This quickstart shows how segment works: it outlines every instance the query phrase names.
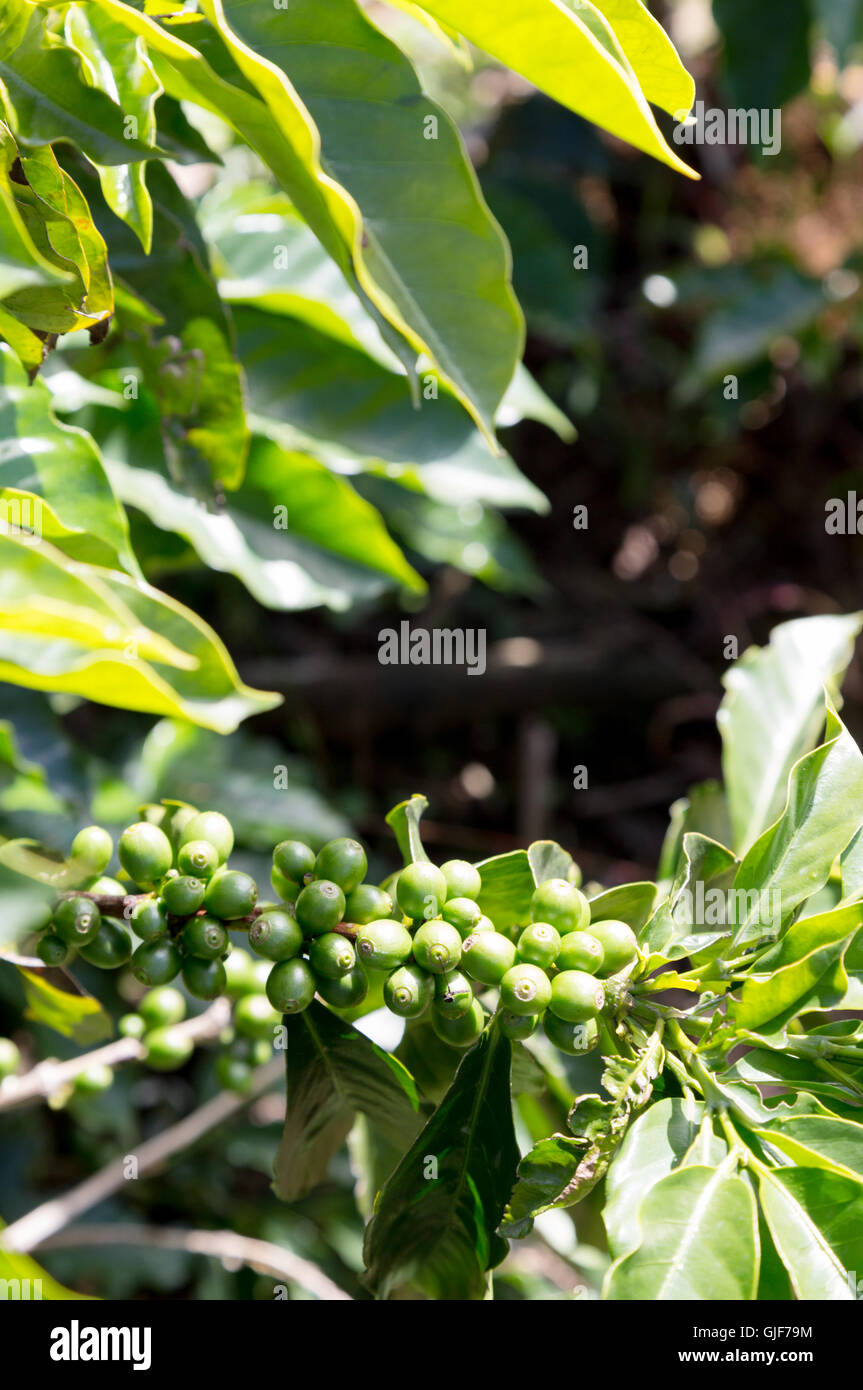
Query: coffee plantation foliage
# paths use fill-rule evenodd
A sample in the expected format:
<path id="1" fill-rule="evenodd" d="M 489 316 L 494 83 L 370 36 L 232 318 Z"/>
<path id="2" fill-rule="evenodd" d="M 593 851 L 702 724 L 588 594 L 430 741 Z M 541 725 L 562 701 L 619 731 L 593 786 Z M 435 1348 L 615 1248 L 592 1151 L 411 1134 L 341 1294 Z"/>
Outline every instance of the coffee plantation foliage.
<path id="1" fill-rule="evenodd" d="M 2 850 L 8 970 L 17 972 L 39 1047 L 55 1032 L 89 1045 L 116 1030 L 136 1042 L 133 1066 L 169 1072 L 188 1064 L 196 1045 L 185 1014 L 201 1020 L 222 994 L 231 1001 L 230 1028 L 199 1036 L 217 1087 L 251 1095 L 258 1070 L 285 1056 L 288 1108 L 274 1166 L 274 1192 L 290 1204 L 307 1201 L 349 1149 L 366 1226 L 364 1287 L 381 1298 L 483 1299 L 493 1271 L 546 1214 L 576 1205 L 603 1183 L 602 1219 L 609 1253 L 602 1291 L 607 1300 L 852 1300 L 863 1246 L 863 862 L 860 852 L 863 756 L 840 719 L 840 686 L 863 621 L 855 615 L 789 621 L 729 670 L 719 718 L 725 782 L 700 785 L 674 807 L 655 883 L 583 884 L 577 864 L 559 844 L 543 841 L 478 862 L 431 863 L 422 843 L 423 796 L 413 796 L 386 817 L 403 862 L 378 885 L 369 879 L 366 849 L 349 835 L 314 846 L 291 837 L 272 848 L 268 882 L 234 866 L 235 830 L 225 813 L 174 800 L 145 804 L 116 840 L 100 825 L 87 826 L 55 856 L 31 839 L 9 839 Z M 78 1104 L 118 1084 L 112 1069 L 89 1063 L 86 1049 L 54 1103 Z M 0 1109 L 13 1104 L 29 1074 L 11 1038 L 0 1045 Z M 9 1249 L 27 1249 L 25 1216 L 7 1229 Z M 401 1020 L 399 1041 L 377 1042 L 385 1015 Z M 21 790 L 43 769 L 21 762 Z M 83 964 L 92 965 L 83 994 L 73 983 Z"/>

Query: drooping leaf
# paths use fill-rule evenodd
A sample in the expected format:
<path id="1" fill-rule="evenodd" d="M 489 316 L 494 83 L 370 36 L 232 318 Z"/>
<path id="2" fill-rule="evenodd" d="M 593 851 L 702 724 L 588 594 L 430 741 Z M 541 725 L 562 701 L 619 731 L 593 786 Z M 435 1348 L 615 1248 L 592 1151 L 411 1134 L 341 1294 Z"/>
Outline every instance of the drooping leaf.
<path id="1" fill-rule="evenodd" d="M 518 1166 L 517 1181 L 501 1224 L 501 1234 L 518 1239 L 529 1233 L 536 1216 L 561 1206 L 566 1206 L 569 1189 L 584 1154 L 584 1143 L 577 1138 L 561 1134 L 554 1134 L 539 1141 L 521 1160 Z"/>
<path id="2" fill-rule="evenodd" d="M 794 764 L 813 747 L 824 721 L 823 687 L 827 686 L 834 698 L 853 653 L 854 642 L 863 621 L 859 615 L 841 616 L 827 615 L 791 621 L 774 628 L 768 646 L 749 648 L 724 677 L 726 694 L 716 720 L 723 740 L 723 770 L 734 836 L 733 847 L 744 852 L 778 816 L 785 803 L 788 777 Z"/>
<path id="3" fill-rule="evenodd" d="M 610 1301 L 649 1300 L 744 1301 L 754 1299 L 758 1281 L 759 1259 L 757 1208 L 752 1187 L 745 1177 L 738 1176 L 726 1161 L 715 1169 L 701 1164 L 679 1168 L 654 1184 L 640 1206 L 641 1241 L 638 1247 L 615 1261 L 606 1279 L 603 1296 Z"/>
<path id="4" fill-rule="evenodd" d="M 787 1270 L 797 1299 L 853 1301 L 854 1297 L 845 1267 L 821 1227 L 822 1222 L 826 1223 L 834 1240 L 840 1240 L 843 1253 L 863 1256 L 863 1185 L 834 1173 L 825 1173 L 819 1169 L 802 1167 L 758 1173 L 760 1203 L 776 1247 Z"/>
<path id="5" fill-rule="evenodd" d="M 563 105 L 690 177 L 694 174 L 664 141 L 631 65 L 622 56 L 613 30 L 592 6 L 554 0 L 476 0 L 468 7 L 459 0 L 420 0 L 423 9 L 520 74 Z M 676 112 L 689 109 L 695 91 L 692 81 L 681 66 L 674 76 L 667 67 L 662 80 L 651 62 L 653 100 L 661 92 Z M 635 53 L 633 29 L 624 31 L 631 50 Z"/>
<path id="6" fill-rule="evenodd" d="M 68 692 L 118 707 L 179 716 L 224 733 L 234 729 L 243 718 L 279 704 L 279 696 L 251 690 L 241 682 L 229 656 L 211 628 L 188 609 L 148 585 L 139 585 L 120 572 L 72 561 L 46 542 L 9 533 L 0 535 L 0 679 L 35 689 Z"/>
<path id="7" fill-rule="evenodd" d="M 368 1284 L 383 1299 L 407 1288 L 431 1299 L 484 1299 L 488 1272 L 506 1255 L 506 1242 L 495 1234 L 515 1177 L 518 1154 L 513 1131 L 510 1090 L 511 1044 L 491 1027 L 465 1056 L 446 1096 L 382 1190 L 364 1242 Z"/>
<path id="8" fill-rule="evenodd" d="M 51 411 L 49 392 L 40 381 L 31 385 L 10 350 L 0 343 L 0 437 L 17 440 L 17 447 L 0 455 L 0 500 L 4 505 L 5 520 L 52 541 L 71 558 L 98 564 L 121 564 L 133 577 L 139 573 L 129 542 L 127 519 L 112 489 L 94 443 L 84 431 L 57 423 Z"/>
<path id="9" fill-rule="evenodd" d="M 412 1077 L 403 1065 L 321 1004 L 315 1001 L 306 1012 L 286 1019 L 287 1110 L 284 1129 L 275 1164 L 274 1191 L 283 1200 L 292 1202 L 326 1179 L 329 1160 L 341 1148 L 357 1112 L 364 1114 L 387 1141 L 401 1149 L 412 1140 L 420 1123 L 418 1097 Z"/>

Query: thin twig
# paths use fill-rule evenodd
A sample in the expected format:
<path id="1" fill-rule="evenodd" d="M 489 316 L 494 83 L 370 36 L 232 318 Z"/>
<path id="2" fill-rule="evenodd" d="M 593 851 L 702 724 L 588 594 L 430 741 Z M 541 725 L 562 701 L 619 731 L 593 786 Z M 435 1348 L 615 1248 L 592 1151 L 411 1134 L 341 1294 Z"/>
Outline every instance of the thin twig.
<path id="1" fill-rule="evenodd" d="M 44 1100 L 55 1093 L 93 1065 L 116 1066 L 125 1062 L 146 1059 L 146 1046 L 136 1038 L 120 1038 L 104 1046 L 62 1062 L 55 1059 L 45 1059 L 22 1076 L 9 1076 L 0 1083 L 0 1112 L 31 1102 Z M 189 1040 L 201 1042 L 217 1037 L 230 1021 L 230 1005 L 226 998 L 219 998 L 202 1013 L 174 1026 L 177 1032 Z"/>
<path id="2" fill-rule="evenodd" d="M 0 1235 L 0 1248 L 26 1252 L 69 1224 L 74 1218 L 95 1206 L 120 1188 L 131 1176 L 138 1178 L 150 1172 L 229 1118 L 282 1077 L 284 1070 L 284 1059 L 275 1058 L 254 1072 L 251 1089 L 243 1094 L 222 1092 L 179 1122 L 141 1145 L 136 1154 L 122 1155 L 61 1197 L 49 1200 L 6 1227 Z"/>
<path id="3" fill-rule="evenodd" d="M 212 1257 L 227 1262 L 241 1262 L 260 1272 L 295 1283 L 320 1299 L 331 1301 L 352 1301 L 350 1296 L 312 1263 L 272 1242 L 244 1236 L 229 1230 L 199 1230 L 153 1227 L 131 1223 L 76 1225 L 55 1234 L 38 1243 L 41 1249 L 73 1248 L 122 1245 L 142 1245 Z"/>

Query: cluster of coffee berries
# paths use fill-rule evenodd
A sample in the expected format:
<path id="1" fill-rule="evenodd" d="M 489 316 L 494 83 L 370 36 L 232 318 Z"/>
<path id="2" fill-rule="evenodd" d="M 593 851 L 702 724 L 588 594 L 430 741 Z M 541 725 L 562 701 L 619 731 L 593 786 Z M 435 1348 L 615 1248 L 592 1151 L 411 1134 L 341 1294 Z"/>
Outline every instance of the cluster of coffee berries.
<path id="1" fill-rule="evenodd" d="M 116 846 L 124 882 L 104 877 L 113 852 L 111 837 L 101 827 L 89 827 L 74 838 L 69 861 L 83 887 L 60 897 L 37 951 L 46 964 L 63 964 L 73 949 L 90 963 L 110 969 L 128 962 L 136 980 L 150 991 L 124 1025 L 144 1040 L 152 1066 L 182 1065 L 192 1047 L 176 1027 L 186 1009 L 180 992 L 164 988 L 179 975 L 189 995 L 209 1001 L 226 992 L 235 999 L 232 1037 L 218 1067 L 221 1083 L 241 1090 L 274 1038 L 282 1016 L 301 1013 L 317 996 L 336 1010 L 356 1009 L 377 985 L 389 1010 L 407 1020 L 427 1015 L 440 1039 L 462 1048 L 474 1042 L 486 1025 L 487 990 L 499 990 L 497 1016 L 501 1030 L 514 1040 L 530 1037 L 541 1020 L 548 1039 L 564 1052 L 580 1053 L 595 1045 L 598 1015 L 606 1003 L 603 980 L 629 968 L 637 958 L 636 939 L 626 923 L 591 920 L 590 903 L 574 881 L 556 877 L 538 884 L 531 901 L 529 926 L 496 925 L 480 908 L 481 872 L 465 860 L 411 862 L 395 876 L 393 894 L 365 880 L 368 864 L 362 844 L 348 837 L 330 840 L 318 852 L 299 840 L 284 840 L 274 849 L 271 882 L 279 901 L 257 903 L 258 887 L 249 875 L 228 867 L 234 839 L 230 823 L 221 813 L 183 806 L 165 810 L 161 824 L 145 820 L 126 828 Z M 231 952 L 230 931 L 243 931 L 257 962 L 245 951 Z"/>

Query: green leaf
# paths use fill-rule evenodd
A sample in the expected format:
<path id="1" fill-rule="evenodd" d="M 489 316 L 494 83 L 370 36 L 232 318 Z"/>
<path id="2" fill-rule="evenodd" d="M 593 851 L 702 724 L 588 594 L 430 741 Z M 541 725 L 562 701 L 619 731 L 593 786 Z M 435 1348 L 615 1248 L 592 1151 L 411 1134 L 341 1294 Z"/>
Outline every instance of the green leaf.
<path id="1" fill-rule="evenodd" d="M 859 825 L 859 806 L 863 800 L 863 755 L 829 704 L 825 742 L 798 762 L 790 773 L 786 806 L 780 819 L 755 842 L 745 855 L 734 881 L 735 892 L 745 894 L 748 905 L 742 917 L 738 914 L 734 945 L 744 944 L 764 935 L 776 934 L 776 916 L 784 920 L 827 882 L 834 862 L 852 839 Z"/>
<path id="2" fill-rule="evenodd" d="M 536 885 L 527 851 L 521 849 L 491 857 L 476 864 L 482 878 L 482 886 L 478 901 L 483 912 L 497 924 L 520 925 L 528 922 L 530 907 L 530 901 Z"/>
<path id="3" fill-rule="evenodd" d="M 606 890 L 590 899 L 591 922 L 612 920 L 624 921 L 638 935 L 651 914 L 657 895 L 657 886 L 653 883 L 644 881 L 626 884 Z"/>
<path id="4" fill-rule="evenodd" d="M 156 143 L 155 101 L 162 90 L 145 50 L 143 40 L 93 3 L 76 3 L 66 10 L 63 33 L 67 46 L 81 58 L 84 76 L 91 87 L 102 92 L 121 107 L 126 120 L 135 122 L 135 129 L 149 146 Z M 145 162 L 138 161 L 133 163 L 98 166 L 103 193 L 111 209 L 134 230 L 145 251 L 150 251 L 153 225 L 152 203 L 146 186 Z"/>
<path id="5" fill-rule="evenodd" d="M 690 177 L 697 177 L 666 143 L 657 125 L 630 62 L 621 55 L 615 34 L 592 5 L 575 4 L 570 0 L 474 0 L 468 7 L 459 0 L 421 0 L 421 7 L 443 24 L 450 26 L 564 106 Z M 655 64 L 656 32 L 651 33 L 654 52 L 646 64 L 639 62 L 646 77 L 649 66 L 654 101 L 658 92 L 671 101 L 675 112 L 689 109 L 695 88 L 681 66 L 675 78 L 668 70 L 669 43 L 663 46 L 664 70 L 660 76 Z M 647 35 L 649 19 L 640 19 L 641 29 L 624 27 L 623 38 L 634 58 L 638 58 L 637 37 Z M 627 5 L 631 27 L 636 7 Z"/>
<path id="6" fill-rule="evenodd" d="M 648 101 L 672 115 L 690 111 L 695 95 L 695 82 L 683 65 L 672 43 L 659 23 L 640 0 L 593 0 L 593 6 L 606 20 L 633 70 Z M 563 1 L 577 8 L 572 0 Z"/>
<path id="7" fill-rule="evenodd" d="M 758 1171 L 760 1202 L 774 1242 L 790 1277 L 795 1296 L 799 1300 L 822 1300 L 855 1301 L 846 1271 L 821 1226 L 825 1219 L 834 1238 L 841 1236 L 843 1251 L 863 1256 L 863 1185 L 833 1173 L 826 1174 L 819 1169 L 802 1167 L 795 1170 Z"/>
<path id="8" fill-rule="evenodd" d="M 40 146 L 62 141 L 76 145 L 95 165 L 126 165 L 134 160 L 161 158 L 164 152 L 146 141 L 126 137 L 124 111 L 104 93 L 89 88 L 79 79 L 77 59 L 66 48 L 42 46 L 42 14 L 34 12 L 24 40 L 13 53 L 0 62 L 0 103 L 5 85 L 11 124 L 24 145 Z"/>
<path id="9" fill-rule="evenodd" d="M 519 1161 L 516 1185 L 505 1211 L 500 1230 L 503 1235 L 520 1239 L 528 1234 L 536 1217 L 549 1210 L 567 1206 L 572 1181 L 584 1156 L 584 1144 L 582 1140 L 561 1134 L 555 1134 L 541 1140 Z"/>
<path id="10" fill-rule="evenodd" d="M 716 720 L 723 740 L 723 770 L 736 849 L 744 853 L 783 810 L 789 775 L 794 764 L 814 746 L 822 727 L 824 706 L 823 689 L 826 685 L 834 701 L 851 657 L 863 619 L 859 614 L 848 616 L 818 616 L 781 624 L 772 631 L 768 646 L 749 648 L 724 677 L 726 694 Z"/>
<path id="11" fill-rule="evenodd" d="M 603 1215 L 611 1254 L 616 1259 L 637 1248 L 640 1241 L 639 1210 L 643 1198 L 657 1182 L 685 1163 L 717 1164 L 725 1157 L 726 1146 L 714 1133 L 710 1119 L 703 1102 L 678 1098 L 663 1098 L 650 1106 L 630 1127 L 609 1169 L 606 1181 Z"/>
<path id="12" fill-rule="evenodd" d="M 4 1299 L 15 1300 L 14 1287 L 21 1301 L 29 1301 L 33 1299 L 47 1299 L 52 1301 L 75 1300 L 91 1301 L 92 1295 L 81 1294 L 59 1283 L 29 1255 L 4 1249 L 2 1245 L 2 1232 L 4 1223 L 0 1220 L 0 1279 L 5 1290 Z M 5 0 L 0 0 L 0 26 L 2 26 Z"/>
<path id="13" fill-rule="evenodd" d="M 815 1113 L 789 1116 L 778 1115 L 768 1123 L 757 1126 L 755 1132 L 799 1165 L 833 1172 L 860 1181 L 863 1177 L 863 1126 L 853 1121 L 824 1114 Z"/>
<path id="14" fill-rule="evenodd" d="M 863 1087 L 863 1065 L 850 1071 L 843 1065 L 840 1076 L 820 1075 L 814 1071 L 810 1060 L 763 1047 L 754 1047 L 738 1058 L 723 1074 L 726 1079 L 767 1085 L 791 1094 L 807 1093 L 820 1098 L 829 1106 L 831 1101 L 849 1104 L 859 1101 Z M 847 1082 L 843 1082 L 842 1076 L 847 1074 Z"/>
<path id="15" fill-rule="evenodd" d="M 523 323 L 509 283 L 509 255 L 503 235 L 488 211 L 454 124 L 423 92 L 407 58 L 367 18 L 353 0 L 294 0 L 285 11 L 241 0 L 204 0 L 204 8 L 238 65 L 290 137 L 293 122 L 288 105 L 312 121 L 322 168 L 357 207 L 363 232 L 362 263 L 381 303 L 392 306 L 387 315 L 418 351 L 428 354 L 454 393 L 491 437 L 496 409 L 510 383 L 522 350 Z"/>
<path id="16" fill-rule="evenodd" d="M 745 1301 L 754 1299 L 758 1281 L 759 1257 L 757 1208 L 750 1183 L 731 1169 L 729 1160 L 714 1168 L 698 1164 L 675 1170 L 652 1187 L 640 1206 L 642 1240 L 637 1249 L 614 1261 L 606 1280 L 603 1297 L 612 1301 L 651 1300 Z"/>
<path id="17" fill-rule="evenodd" d="M 67 692 L 117 707 L 182 717 L 221 732 L 230 732 L 244 717 L 278 705 L 279 696 L 252 690 L 241 683 L 230 658 L 214 632 L 192 612 L 149 585 L 138 585 L 119 572 L 71 561 L 49 543 L 10 532 L 0 537 L 0 679 L 35 689 Z"/>
<path id="18" fill-rule="evenodd" d="M 550 878 L 559 878 L 568 879 L 570 871 L 575 865 L 572 856 L 557 843 L 551 840 L 535 841 L 528 847 L 527 856 L 534 882 L 538 885 Z"/>
<path id="19" fill-rule="evenodd" d="M 811 15 L 809 0 L 762 0 L 757 11 L 756 26 L 753 30 L 753 10 L 746 0 L 713 0 L 713 16 L 723 39 L 724 86 L 731 103 L 744 108 L 777 108 L 797 94 L 809 81 L 809 34 Z"/>
<path id="20" fill-rule="evenodd" d="M 374 1216 L 366 1232 L 365 1251 L 368 1284 L 381 1299 L 408 1288 L 430 1299 L 481 1300 L 485 1297 L 487 1271 L 497 1265 L 506 1253 L 506 1242 L 495 1234 L 515 1178 L 518 1153 L 513 1130 L 510 1089 L 510 1043 L 492 1026 L 464 1058 L 446 1096 L 380 1194 Z"/>
<path id="21" fill-rule="evenodd" d="M 31 8 L 28 0 L 0 0 L 0 61 L 13 53 L 25 35 L 30 18 Z"/>
<path id="22" fill-rule="evenodd" d="M 301 1014 L 286 1018 L 287 1114 L 275 1165 L 274 1191 L 284 1201 L 295 1201 L 326 1179 L 328 1163 L 345 1141 L 356 1112 L 363 1113 L 387 1141 L 402 1150 L 413 1138 L 419 1125 L 419 1104 L 415 1085 L 407 1068 L 317 1001 Z"/>
<path id="23" fill-rule="evenodd" d="M 133 577 L 140 573 L 130 547 L 127 518 L 115 496 L 94 443 L 84 431 L 59 424 L 51 413 L 49 392 L 40 381 L 31 385 L 10 351 L 0 343 L 0 437 L 18 441 L 15 450 L 0 455 L 0 494 L 5 520 L 50 539 L 71 558 L 106 565 L 121 564 Z"/>
<path id="24" fill-rule="evenodd" d="M 474 500 L 494 506 L 547 510 L 546 498 L 521 473 L 508 455 L 493 456 L 455 399 L 444 390 L 415 409 L 407 377 L 390 371 L 358 349 L 303 322 L 238 304 L 234 312 L 240 357 L 246 372 L 250 407 L 261 430 L 289 447 L 312 453 L 342 472 L 346 464 L 397 480 L 451 506 Z"/>
<path id="25" fill-rule="evenodd" d="M 421 794 L 415 794 L 407 800 L 400 803 L 387 814 L 386 823 L 393 831 L 405 865 L 414 862 L 429 862 L 429 857 L 424 848 L 421 837 L 420 822 L 422 816 L 428 807 L 428 800 Z"/>
<path id="26" fill-rule="evenodd" d="M 729 911 L 728 891 L 733 881 L 737 862 L 730 850 L 703 835 L 692 832 L 683 835 L 683 854 L 678 873 L 667 899 L 661 901 L 639 935 L 639 944 L 645 952 L 662 960 L 680 959 L 728 935 L 727 922 Z"/>
<path id="27" fill-rule="evenodd" d="M 76 987 L 79 992 L 58 988 L 48 977 L 48 972 L 20 968 L 19 973 L 22 980 L 27 1005 L 24 1016 L 29 1021 L 42 1024 L 82 1045 L 90 1046 L 110 1037 L 113 1031 L 111 1019 L 98 1000 Z M 68 976 L 66 981 L 74 986 L 75 982 Z"/>
<path id="28" fill-rule="evenodd" d="M 863 905 L 852 905 L 819 915 L 803 918 L 789 927 L 783 938 L 756 959 L 743 986 L 739 1002 L 733 999 L 729 1005 L 729 1015 L 739 1028 L 751 1030 L 771 1021 L 784 1023 L 807 1009 L 836 1007 L 843 998 L 848 983 L 840 967 L 844 948 L 863 923 Z"/>

